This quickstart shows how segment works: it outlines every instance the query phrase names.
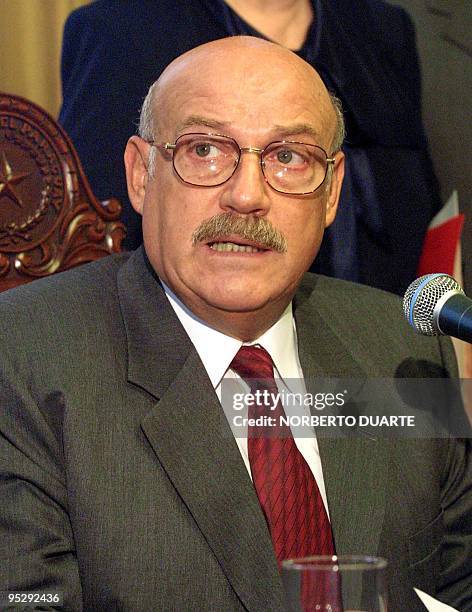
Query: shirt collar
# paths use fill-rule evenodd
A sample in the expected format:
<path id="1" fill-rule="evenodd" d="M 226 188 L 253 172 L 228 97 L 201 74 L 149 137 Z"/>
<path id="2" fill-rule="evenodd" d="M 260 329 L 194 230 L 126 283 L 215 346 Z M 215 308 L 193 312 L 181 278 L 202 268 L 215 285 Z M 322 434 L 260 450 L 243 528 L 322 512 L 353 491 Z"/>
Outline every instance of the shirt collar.
<path id="1" fill-rule="evenodd" d="M 193 314 L 165 284 L 161 281 L 167 297 L 176 314 L 195 347 L 215 389 L 218 386 L 236 354 L 243 343 L 239 340 L 226 335 L 209 326 Z M 299 366 L 295 325 L 291 302 L 276 323 L 258 338 L 248 344 L 259 344 L 269 353 L 273 361 L 279 377 L 285 380 L 292 378 L 299 378 L 301 374 Z"/>

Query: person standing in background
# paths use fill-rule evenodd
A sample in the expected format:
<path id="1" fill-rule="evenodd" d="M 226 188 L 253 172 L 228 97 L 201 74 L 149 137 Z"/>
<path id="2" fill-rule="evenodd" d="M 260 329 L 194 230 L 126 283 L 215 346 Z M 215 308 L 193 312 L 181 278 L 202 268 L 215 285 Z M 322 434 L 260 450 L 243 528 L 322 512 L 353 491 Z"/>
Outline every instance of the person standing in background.
<path id="1" fill-rule="evenodd" d="M 135 131 L 140 107 L 149 86 L 172 60 L 182 53 L 205 42 L 234 35 L 251 35 L 269 39 L 287 47 L 318 70 L 330 90 L 342 101 L 346 117 L 347 135 L 344 150 L 346 157 L 346 174 L 337 219 L 329 229 L 312 271 L 368 284 L 401 294 L 414 277 L 427 225 L 441 205 L 437 181 L 434 174 L 421 119 L 420 77 L 413 26 L 405 11 L 379 0 L 252 0 L 140 1 L 98 0 L 71 13 L 65 27 L 62 63 L 63 99 L 60 121 L 73 140 L 96 195 L 102 199 L 116 197 L 125 205 L 124 220 L 128 229 L 126 248 L 135 248 L 142 240 L 140 221 L 127 198 L 122 152 L 128 137 Z"/>

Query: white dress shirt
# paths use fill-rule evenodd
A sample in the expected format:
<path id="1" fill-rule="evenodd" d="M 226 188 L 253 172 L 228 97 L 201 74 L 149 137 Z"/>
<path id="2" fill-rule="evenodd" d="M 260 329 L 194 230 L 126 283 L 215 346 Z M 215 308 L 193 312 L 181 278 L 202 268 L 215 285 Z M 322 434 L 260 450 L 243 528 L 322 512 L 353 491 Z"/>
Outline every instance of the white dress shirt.
<path id="1" fill-rule="evenodd" d="M 167 297 L 176 314 L 195 347 L 212 383 L 218 398 L 221 403 L 221 386 L 223 379 L 233 379 L 239 383 L 243 392 L 247 392 L 248 386 L 229 366 L 243 343 L 212 328 L 196 317 L 175 295 L 166 285 L 162 283 Z M 301 387 L 305 390 L 303 375 L 298 356 L 296 329 L 291 302 L 278 321 L 261 336 L 249 344 L 262 346 L 270 355 L 274 364 L 274 375 L 279 391 L 285 390 L 299 392 Z M 307 437 L 305 428 L 303 437 L 294 437 L 295 443 L 307 462 L 315 478 L 327 512 L 329 514 L 320 456 L 315 433 Z M 244 436 L 234 436 L 250 477 L 252 478 L 248 454 L 247 427 Z M 309 416 L 309 409 L 300 406 L 298 409 Z M 293 380 L 297 383 L 297 390 L 293 389 Z"/>

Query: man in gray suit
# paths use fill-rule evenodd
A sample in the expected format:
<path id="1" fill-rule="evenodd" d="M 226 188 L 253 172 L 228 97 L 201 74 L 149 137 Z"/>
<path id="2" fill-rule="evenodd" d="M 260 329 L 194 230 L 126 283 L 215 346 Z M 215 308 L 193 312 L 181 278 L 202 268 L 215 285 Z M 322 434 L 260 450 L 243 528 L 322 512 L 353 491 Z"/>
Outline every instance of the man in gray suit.
<path id="1" fill-rule="evenodd" d="M 208 43 L 175 60 L 152 88 L 143 106 L 139 136 L 131 137 L 125 155 L 130 199 L 143 218 L 144 250 L 118 256 L 2 294 L 0 301 L 1 350 L 0 477 L 0 591 L 63 591 L 65 610 L 283 611 L 286 607 L 277 562 L 284 556 L 274 538 L 277 528 L 260 493 L 251 442 L 234 437 L 223 417 L 220 399 L 222 377 L 245 378 L 236 362 L 245 345 L 268 358 L 279 384 L 301 377 L 308 391 L 316 392 L 314 378 L 426 377 L 456 374 L 449 341 L 413 337 L 401 319 L 398 299 L 379 291 L 305 273 L 318 250 L 325 227 L 334 219 L 343 173 L 342 116 L 315 71 L 289 51 L 259 39 L 235 38 Z M 370 432 L 360 435 L 288 439 L 319 503 L 315 521 L 327 538 L 306 551 L 297 540 L 289 551 L 376 554 L 387 557 L 391 609 L 404 612 L 423 609 L 412 587 L 419 587 L 462 610 L 471 610 L 472 484 L 470 441 L 452 439 L 381 440 Z"/>

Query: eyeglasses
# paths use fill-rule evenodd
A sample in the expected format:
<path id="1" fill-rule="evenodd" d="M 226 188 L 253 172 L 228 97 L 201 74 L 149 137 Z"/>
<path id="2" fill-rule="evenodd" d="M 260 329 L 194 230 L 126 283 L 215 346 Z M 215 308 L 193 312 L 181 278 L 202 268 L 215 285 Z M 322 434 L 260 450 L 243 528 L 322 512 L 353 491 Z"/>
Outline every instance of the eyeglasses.
<path id="1" fill-rule="evenodd" d="M 233 138 L 217 134 L 190 133 L 181 135 L 174 143 L 158 143 L 150 141 L 151 145 L 166 151 L 172 151 L 172 160 L 175 171 L 182 181 L 195 186 L 212 187 L 222 185 L 232 177 L 236 170 L 243 152 L 259 154 L 261 168 L 265 181 L 277 192 L 294 195 L 308 195 L 317 190 L 326 179 L 328 167 L 335 163 L 335 159 L 328 156 L 324 149 L 317 145 L 291 141 L 278 141 L 272 142 L 262 149 L 253 147 L 240 147 Z"/>

